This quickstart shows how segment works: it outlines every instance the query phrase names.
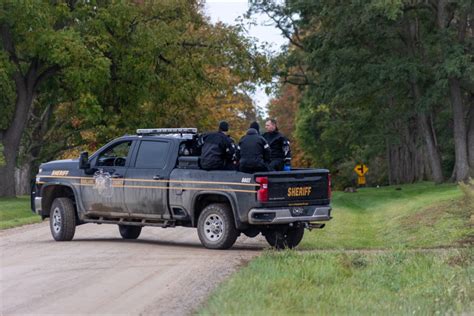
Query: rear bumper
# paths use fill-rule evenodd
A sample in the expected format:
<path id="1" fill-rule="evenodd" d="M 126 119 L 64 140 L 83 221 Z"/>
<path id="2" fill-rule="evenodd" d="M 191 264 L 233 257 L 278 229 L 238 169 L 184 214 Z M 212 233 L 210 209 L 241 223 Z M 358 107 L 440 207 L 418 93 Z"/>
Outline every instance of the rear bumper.
<path id="1" fill-rule="evenodd" d="M 331 220 L 331 212 L 332 208 L 329 206 L 307 206 L 303 207 L 296 207 L 274 208 L 259 208 L 251 209 L 248 215 L 248 220 L 250 224 L 283 224 L 297 222 L 304 222 L 327 221 Z"/>

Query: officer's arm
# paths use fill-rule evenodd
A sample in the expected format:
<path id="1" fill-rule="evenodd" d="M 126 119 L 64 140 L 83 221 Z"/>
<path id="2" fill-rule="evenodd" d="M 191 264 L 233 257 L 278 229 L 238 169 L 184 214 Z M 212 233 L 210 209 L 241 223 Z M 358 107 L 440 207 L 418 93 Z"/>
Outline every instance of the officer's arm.
<path id="1" fill-rule="evenodd" d="M 266 162 L 270 162 L 271 160 L 271 150 L 269 145 L 266 140 L 262 137 L 264 148 L 264 161 Z"/>
<path id="2" fill-rule="evenodd" d="M 284 157 L 286 161 L 288 159 L 291 160 L 291 150 L 290 143 L 288 139 L 284 138 L 283 140 L 283 144 L 282 148 L 284 153 Z"/>
<path id="3" fill-rule="evenodd" d="M 235 159 L 236 147 L 233 141 L 230 137 L 227 137 L 225 146 L 226 158 L 229 159 L 233 160 Z"/>
<path id="4" fill-rule="evenodd" d="M 240 144 L 236 146 L 236 161 L 240 161 L 241 157 L 241 151 L 240 146 L 241 142 L 238 143 Z"/>
<path id="5" fill-rule="evenodd" d="M 196 144 L 197 149 L 201 149 L 205 142 L 205 138 L 207 135 L 208 134 L 203 134 L 199 136 Z"/>

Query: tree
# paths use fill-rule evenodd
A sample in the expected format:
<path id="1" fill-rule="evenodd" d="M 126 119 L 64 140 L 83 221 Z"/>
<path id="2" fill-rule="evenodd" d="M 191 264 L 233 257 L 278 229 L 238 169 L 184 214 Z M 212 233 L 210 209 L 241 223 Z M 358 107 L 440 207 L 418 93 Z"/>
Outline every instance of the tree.
<path id="1" fill-rule="evenodd" d="M 36 164 L 40 159 L 51 159 L 58 156 L 76 155 L 83 145 L 92 151 L 111 139 L 142 127 L 191 125 L 207 129 L 225 114 L 239 115 L 240 120 L 248 120 L 254 109 L 246 94 L 255 82 L 266 76 L 266 57 L 260 54 L 253 42 L 243 37 L 240 29 L 221 25 L 212 25 L 201 15 L 198 1 L 131 2 L 75 1 L 56 1 L 50 2 L 24 1 L 20 2 L 4 0 L 1 4 L 0 24 L 2 28 L 2 38 L 0 84 L 6 91 L 0 100 L 6 106 L 0 110 L 8 117 L 0 122 L 0 132 L 6 164 L 0 168 L 0 195 L 14 195 L 13 189 L 5 179 L 11 179 L 15 166 Z M 230 110 L 222 112 L 210 110 L 217 105 Z"/>
<path id="2" fill-rule="evenodd" d="M 290 141 L 292 153 L 292 165 L 298 167 L 308 167 L 312 165 L 312 162 L 308 156 L 303 150 L 300 142 L 296 136 L 296 127 L 297 119 L 296 115 L 298 111 L 299 104 L 301 97 L 301 91 L 296 85 L 286 84 L 281 87 L 279 95 L 270 101 L 268 108 L 270 118 L 273 118 L 277 120 L 279 129 Z"/>
<path id="3" fill-rule="evenodd" d="M 61 75 L 71 85 L 79 85 L 87 81 L 92 84 L 96 83 L 103 79 L 108 62 L 106 58 L 96 51 L 94 46 L 75 29 L 78 17 L 92 10 L 92 6 L 84 6 L 84 10 L 75 10 L 73 3 L 52 5 L 45 2 L 31 1 L 13 1 L 3 0 L 1 4 L 0 11 L 1 45 L 4 58 L 0 59 L 2 69 L 6 69 L 8 75 L 14 85 L 15 97 L 14 105 L 9 103 L 3 112 L 7 114 L 8 119 L 4 121 L 0 131 L 0 140 L 3 146 L 3 154 L 5 158 L 5 164 L 0 167 L 0 196 L 14 196 L 14 186 L 11 185 L 21 140 L 28 118 L 33 103 L 46 81 L 55 76 Z"/>
<path id="4" fill-rule="evenodd" d="M 389 169 L 389 181 L 393 183 L 408 182 L 423 179 L 427 172 L 437 184 L 445 179 L 447 168 L 453 168 L 458 180 L 466 177 L 467 148 L 466 109 L 462 102 L 468 102 L 469 89 L 472 85 L 472 1 L 426 1 L 414 2 L 400 1 L 390 2 L 375 0 L 364 2 L 354 1 L 344 4 L 332 1 L 299 1 L 289 1 L 282 5 L 274 1 L 254 1 L 251 11 L 266 13 L 290 40 L 291 46 L 283 71 L 285 81 L 305 88 L 301 101 L 297 134 L 314 158 L 324 161 L 334 166 L 361 155 L 368 159 L 381 159 L 384 155 Z M 455 149 L 455 165 L 441 157 L 451 157 L 449 150 L 453 141 Z M 446 110 L 451 102 L 454 125 L 447 124 Z M 356 147 L 344 142 L 349 139 L 354 143 L 353 135 L 358 135 Z M 338 142 L 332 141 L 324 136 L 345 137 Z M 444 137 L 450 128 L 454 129 L 454 137 Z M 317 145 L 318 150 L 311 151 L 311 141 Z M 340 151 L 327 146 L 345 146 Z M 439 27 L 441 18 L 444 22 L 444 29 Z M 441 131 L 437 126 L 448 126 Z M 346 128 L 346 132 L 336 130 Z M 330 122 L 338 125 L 333 127 Z"/>

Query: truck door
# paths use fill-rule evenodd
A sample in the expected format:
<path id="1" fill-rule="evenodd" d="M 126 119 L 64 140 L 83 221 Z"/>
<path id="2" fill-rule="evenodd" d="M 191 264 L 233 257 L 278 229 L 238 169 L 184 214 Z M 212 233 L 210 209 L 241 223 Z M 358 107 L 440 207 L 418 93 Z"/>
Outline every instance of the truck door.
<path id="1" fill-rule="evenodd" d="M 100 215 L 121 216 L 128 212 L 124 204 L 124 197 L 123 193 L 124 187 L 124 178 L 129 161 L 131 157 L 131 152 L 132 140 L 122 141 L 112 144 L 100 152 L 91 162 L 91 168 L 98 170 L 92 175 L 86 175 L 80 180 L 81 194 L 81 200 L 86 212 L 96 213 Z"/>
<path id="2" fill-rule="evenodd" d="M 125 197 L 125 203 L 131 215 L 141 217 L 162 218 L 166 219 L 170 218 L 170 213 L 168 207 L 168 184 L 170 172 L 174 167 L 176 161 L 172 161 L 172 142 L 165 140 L 141 140 L 137 146 L 135 158 L 126 174 Z"/>

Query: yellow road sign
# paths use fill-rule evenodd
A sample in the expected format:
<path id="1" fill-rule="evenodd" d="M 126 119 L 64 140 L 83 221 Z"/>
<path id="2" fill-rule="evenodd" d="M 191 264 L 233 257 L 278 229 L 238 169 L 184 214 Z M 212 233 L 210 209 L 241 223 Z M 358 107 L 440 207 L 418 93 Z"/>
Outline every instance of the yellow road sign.
<path id="1" fill-rule="evenodd" d="M 366 180 L 365 176 L 359 176 L 358 179 L 358 185 L 364 185 L 366 184 Z"/>
<path id="2" fill-rule="evenodd" d="M 355 166 L 354 171 L 361 177 L 365 175 L 368 172 L 369 168 L 364 164 L 359 164 Z"/>

